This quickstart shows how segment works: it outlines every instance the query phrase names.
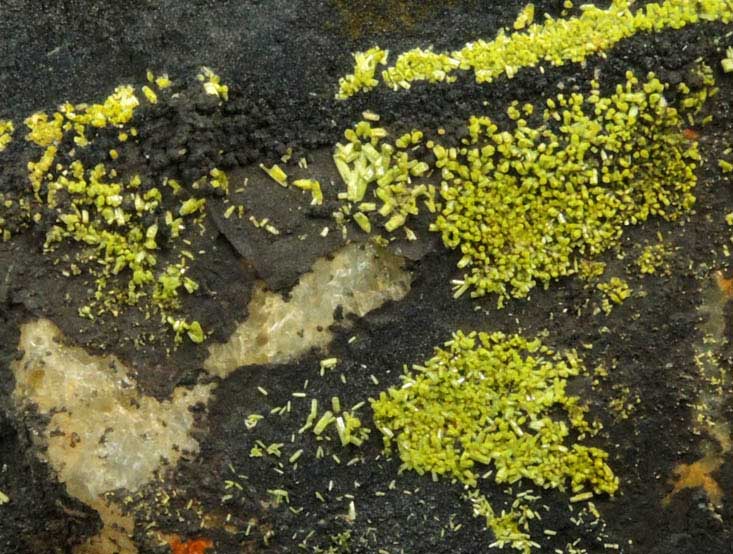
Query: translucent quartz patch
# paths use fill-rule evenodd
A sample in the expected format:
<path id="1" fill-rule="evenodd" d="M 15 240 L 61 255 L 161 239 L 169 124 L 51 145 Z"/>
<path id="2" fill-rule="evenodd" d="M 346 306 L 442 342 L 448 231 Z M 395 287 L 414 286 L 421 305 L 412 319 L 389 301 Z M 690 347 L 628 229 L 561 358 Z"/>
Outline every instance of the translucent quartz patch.
<path id="1" fill-rule="evenodd" d="M 344 316 L 352 314 L 360 317 L 391 300 L 400 300 L 410 290 L 411 274 L 405 270 L 403 258 L 370 244 L 350 244 L 336 252 L 332 258 L 323 258 L 315 262 L 310 272 L 302 276 L 291 292 L 289 300 L 258 285 L 249 306 L 249 316 L 235 331 L 227 342 L 210 346 L 205 368 L 211 374 L 224 377 L 239 367 L 247 365 L 287 362 L 315 348 L 324 348 L 333 337 L 328 328 L 334 321 L 334 311 L 340 306 Z"/>
<path id="2" fill-rule="evenodd" d="M 11 366 L 16 379 L 15 400 L 22 407 L 35 405 L 39 413 L 50 416 L 50 421 L 42 433 L 48 445 L 47 458 L 71 495 L 88 503 L 106 492 L 121 488 L 129 490 L 136 489 L 151 479 L 163 460 L 174 465 L 184 451 L 196 452 L 199 444 L 188 434 L 194 422 L 189 408 L 198 403 L 206 403 L 210 394 L 211 385 L 198 385 L 191 389 L 180 387 L 175 390 L 171 400 L 161 401 L 140 394 L 124 365 L 112 356 L 95 357 L 77 347 L 62 345 L 60 331 L 49 320 L 37 320 L 23 326 L 19 348 L 25 355 Z"/>
<path id="3" fill-rule="evenodd" d="M 197 385 L 190 389 L 177 387 L 170 400 L 160 401 L 139 392 L 124 365 L 115 356 L 92 356 L 79 347 L 64 345 L 61 331 L 49 320 L 41 319 L 23 325 L 18 349 L 23 352 L 22 358 L 10 365 L 15 377 L 14 401 L 20 410 L 33 410 L 49 418 L 47 424 L 38 420 L 39 429 L 32 429 L 45 458 L 50 464 L 69 493 L 98 511 L 103 523 L 100 533 L 75 549 L 75 554 L 134 554 L 137 549 L 129 538 L 134 524 L 131 517 L 122 515 L 116 505 L 105 500 L 104 494 L 117 489 L 132 492 L 151 480 L 164 463 L 174 465 L 185 452 L 198 452 L 198 443 L 189 433 L 195 422 L 189 408 L 200 403 L 207 404 L 214 385 Z"/>

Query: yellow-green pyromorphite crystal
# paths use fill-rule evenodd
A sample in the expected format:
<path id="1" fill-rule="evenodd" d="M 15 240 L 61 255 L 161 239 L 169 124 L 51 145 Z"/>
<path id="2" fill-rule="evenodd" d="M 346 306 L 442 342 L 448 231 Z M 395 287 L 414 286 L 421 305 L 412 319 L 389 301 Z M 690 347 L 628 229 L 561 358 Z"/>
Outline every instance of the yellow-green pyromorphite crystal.
<path id="1" fill-rule="evenodd" d="M 721 65 L 724 72 L 727 73 L 733 72 L 733 48 L 728 48 L 726 52 L 726 57 L 721 60 Z"/>
<path id="2" fill-rule="evenodd" d="M 611 96 L 602 98 L 595 85 L 589 96 L 574 93 L 547 100 L 543 126 L 530 127 L 524 119 L 517 119 L 514 129 L 502 130 L 487 117 L 473 117 L 468 124 L 468 135 L 462 148 L 446 148 L 437 144 L 433 149 L 443 181 L 441 185 L 442 207 L 431 229 L 440 232 L 446 246 L 460 250 L 463 256 L 458 265 L 465 271 L 464 278 L 454 281 L 457 297 L 470 289 L 472 297 L 498 292 L 500 306 L 505 296 L 524 297 L 538 283 L 548 284 L 551 279 L 578 272 L 578 254 L 593 255 L 604 251 L 617 241 L 626 225 L 643 222 L 653 215 L 672 220 L 694 204 L 695 169 L 699 156 L 696 142 L 685 139 L 679 129 L 686 125 L 682 112 L 668 105 L 663 95 L 666 87 L 652 75 L 642 84 L 630 73 Z M 705 94 L 685 96 L 681 104 L 692 110 L 698 108 Z"/>
<path id="3" fill-rule="evenodd" d="M 433 82 L 455 80 L 454 73 L 459 69 L 473 72 L 478 83 L 489 83 L 502 74 L 512 78 L 519 69 L 543 64 L 560 65 L 569 62 L 581 62 L 591 55 L 603 52 L 622 40 L 639 32 L 658 31 L 668 28 L 678 29 L 696 22 L 717 20 L 727 23 L 733 21 L 733 4 L 728 0 L 668 0 L 657 3 L 650 3 L 632 12 L 630 0 L 614 0 L 609 8 L 604 10 L 591 4 L 584 5 L 580 17 L 555 19 L 546 16 L 538 23 L 530 24 L 534 14 L 530 4 L 520 13 L 515 26 L 518 31 L 508 34 L 501 30 L 493 40 L 487 41 L 480 39 L 466 44 L 460 51 L 439 53 L 431 50 L 413 49 L 399 55 L 394 64 L 383 71 L 382 78 L 386 85 L 394 89 L 409 88 L 412 82 L 422 80 Z M 338 98 L 345 98 L 360 90 L 367 90 L 376 86 L 376 81 L 370 77 L 368 87 L 341 86 Z M 348 83 L 349 76 L 341 80 Z"/>
<path id="4" fill-rule="evenodd" d="M 619 482 L 606 462 L 607 454 L 598 448 L 584 446 L 570 439 L 572 429 L 582 437 L 594 429 L 584 417 L 586 410 L 578 397 L 566 393 L 567 379 L 583 372 L 584 368 L 575 353 L 558 354 L 536 340 L 530 340 L 518 335 L 457 332 L 444 348 L 436 348 L 434 357 L 403 376 L 401 386 L 391 388 L 372 401 L 375 425 L 382 432 L 386 450 L 396 448 L 405 468 L 424 473 L 448 476 L 475 487 L 479 475 L 493 466 L 495 482 L 510 484 L 525 479 L 541 487 L 577 491 L 587 488 L 597 493 L 615 493 Z"/>
<path id="5" fill-rule="evenodd" d="M 128 126 L 141 103 L 133 86 L 122 85 L 100 103 L 64 103 L 52 114 L 38 112 L 24 119 L 28 130 L 26 140 L 41 148 L 38 157 L 28 163 L 29 192 L 45 209 L 45 213 L 27 214 L 31 222 L 47 225 L 45 252 L 50 254 L 61 245 L 75 245 L 77 249 L 73 262 L 64 275 L 86 274 L 93 278 L 95 289 L 89 303 L 79 308 L 79 316 L 92 319 L 99 313 L 118 314 L 128 306 L 138 305 L 148 318 L 155 314 L 170 325 L 178 343 L 186 334 L 193 342 L 201 342 L 206 337 L 200 324 L 173 315 L 180 307 L 180 297 L 183 292 L 194 293 L 199 285 L 186 274 L 193 254 L 186 249 L 188 241 L 181 240 L 186 221 L 196 222 L 204 215 L 205 200 L 192 197 L 180 202 L 175 201 L 166 210 L 163 205 L 165 189 L 143 181 L 139 175 L 120 175 L 114 162 L 120 157 L 116 149 L 110 149 L 111 164 L 99 163 L 89 168 L 71 152 L 65 152 L 64 138 L 71 134 L 76 147 L 83 148 L 90 144 L 97 129 L 115 128 L 122 143 L 138 134 L 137 128 Z M 210 174 L 211 187 L 227 190 L 227 177 L 221 170 L 213 169 Z M 150 104 L 163 100 L 150 87 L 143 87 L 142 92 Z M 150 72 L 148 79 L 162 89 L 169 85 L 167 78 L 159 82 Z M 163 181 L 177 194 L 183 187 L 172 179 Z M 0 142 L 9 129 L 0 122 Z M 161 258 L 159 244 L 166 240 L 166 254 Z M 213 74 L 207 74 L 212 83 L 217 80 Z"/>
<path id="6" fill-rule="evenodd" d="M 369 90 L 377 86 L 378 82 L 375 77 L 377 66 L 386 64 L 389 52 L 376 46 L 364 52 L 357 52 L 353 54 L 355 63 L 353 73 L 339 79 L 339 90 L 336 96 L 337 99 L 345 99 L 360 91 Z"/>
<path id="7" fill-rule="evenodd" d="M 613 304 L 621 304 L 632 295 L 632 291 L 627 282 L 617 277 L 613 277 L 607 282 L 598 284 L 596 287 L 604 293 L 604 298 L 602 304 L 602 309 L 606 314 L 610 314 Z"/>
<path id="8" fill-rule="evenodd" d="M 344 134 L 348 142 L 336 145 L 333 160 L 347 189 L 338 195 L 349 212 L 353 202 L 358 204 L 359 210 L 352 218 L 366 232 L 370 232 L 372 227 L 369 218 L 363 212 L 377 211 L 384 220 L 383 226 L 387 232 L 392 232 L 405 224 L 409 217 L 418 213 L 418 202 L 421 198 L 426 204 L 434 209 L 435 186 L 415 182 L 429 172 L 430 168 L 427 163 L 411 158 L 407 150 L 410 146 L 419 144 L 423 138 L 423 133 L 417 130 L 399 137 L 394 145 L 383 140 L 389 135 L 384 128 L 372 126 L 369 121 L 361 121 L 352 129 L 347 129 Z M 373 200 L 379 200 L 379 210 Z"/>
<path id="9" fill-rule="evenodd" d="M 372 402 L 375 426 L 381 431 L 387 453 L 396 448 L 405 469 L 454 479 L 466 485 L 475 515 L 484 517 L 495 536 L 494 546 L 508 545 L 527 554 L 537 545 L 531 541 L 529 533 L 530 520 L 537 518 L 523 498 L 517 498 L 508 513 L 496 514 L 477 488 L 477 480 L 481 475 L 500 484 L 516 484 L 521 491 L 530 485 L 567 491 L 584 498 L 603 493 L 613 494 L 618 488 L 618 479 L 606 462 L 608 454 L 600 449 L 579 444 L 587 434 L 593 434 L 598 428 L 585 419 L 586 410 L 579 398 L 566 393 L 568 379 L 585 371 L 575 352 L 559 354 L 537 341 L 516 335 L 458 332 L 441 348 L 437 348 L 434 357 L 403 375 L 401 386 L 391 387 Z"/>
<path id="10" fill-rule="evenodd" d="M 8 120 L 0 120 L 0 152 L 2 152 L 12 140 L 12 135 L 14 131 L 14 126 L 12 121 Z"/>

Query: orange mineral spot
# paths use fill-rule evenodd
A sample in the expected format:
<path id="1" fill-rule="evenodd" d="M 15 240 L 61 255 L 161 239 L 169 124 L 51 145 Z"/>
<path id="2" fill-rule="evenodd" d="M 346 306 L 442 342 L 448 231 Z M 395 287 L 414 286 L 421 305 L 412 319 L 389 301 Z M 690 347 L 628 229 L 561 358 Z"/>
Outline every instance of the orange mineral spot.
<path id="1" fill-rule="evenodd" d="M 711 503 L 716 506 L 722 506 L 723 493 L 719 485 L 711 474 L 720 468 L 723 462 L 721 456 L 707 456 L 690 464 L 679 464 L 673 471 L 674 476 L 673 480 L 674 488 L 663 500 L 663 505 L 668 506 L 671 501 L 672 497 L 682 490 L 687 489 L 702 488 L 707 495 Z"/>
<path id="2" fill-rule="evenodd" d="M 686 128 L 683 132 L 683 136 L 688 140 L 697 140 L 701 137 L 700 136 L 698 132 L 691 128 Z"/>
<path id="3" fill-rule="evenodd" d="M 214 544 L 211 540 L 202 538 L 196 539 L 191 539 L 182 543 L 178 537 L 174 537 L 168 540 L 171 547 L 171 554 L 205 554 L 206 549 L 213 548 Z"/>
<path id="4" fill-rule="evenodd" d="M 721 270 L 714 273 L 714 278 L 719 289 L 727 298 L 733 298 L 733 278 L 726 278 Z"/>

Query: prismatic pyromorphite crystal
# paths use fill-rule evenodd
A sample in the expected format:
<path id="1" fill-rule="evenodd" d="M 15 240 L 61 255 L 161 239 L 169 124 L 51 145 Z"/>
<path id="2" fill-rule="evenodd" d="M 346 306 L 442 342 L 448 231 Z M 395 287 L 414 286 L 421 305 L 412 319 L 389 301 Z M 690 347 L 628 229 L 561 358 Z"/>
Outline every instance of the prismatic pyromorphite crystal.
<path id="1" fill-rule="evenodd" d="M 374 47 L 364 52 L 358 52 L 353 54 L 355 63 L 353 73 L 341 78 L 339 82 L 339 91 L 335 98 L 341 99 L 345 99 L 362 90 L 369 90 L 377 86 L 378 82 L 375 76 L 378 65 L 386 64 L 389 52 L 378 47 Z"/>
<path id="2" fill-rule="evenodd" d="M 38 112 L 24 119 L 28 130 L 25 140 L 41 151 L 28 164 L 29 196 L 33 195 L 33 205 L 43 205 L 45 211 L 32 213 L 29 202 L 25 198 L 25 225 L 32 223 L 46 227 L 44 251 L 51 256 L 60 247 L 74 246 L 74 261 L 65 275 L 86 273 L 94 279 L 94 294 L 89 303 L 79 308 L 79 315 L 91 319 L 102 312 L 117 315 L 128 306 L 137 305 L 143 310 L 146 318 L 156 314 L 173 329 L 177 343 L 186 335 L 195 343 L 203 342 L 205 335 L 200 323 L 180 317 L 181 293 L 193 294 L 199 285 L 186 274 L 194 256 L 188 249 L 191 239 L 182 237 L 186 224 L 201 223 L 206 198 L 177 196 L 182 186 L 172 179 L 163 179 L 163 187 L 135 174 L 123 174 L 120 149 L 109 149 L 109 161 L 91 166 L 76 157 L 96 141 L 101 130 L 115 130 L 121 144 L 139 133 L 131 124 L 140 101 L 133 85 L 118 86 L 102 103 L 84 104 L 63 103 L 53 114 Z M 172 85 L 166 75 L 156 77 L 148 71 L 148 81 L 157 86 L 158 92 L 146 85 L 140 90 L 150 104 L 166 101 L 169 95 L 162 92 Z M 212 167 L 208 176 L 191 185 L 195 191 L 203 185 L 228 192 L 228 180 L 223 171 Z M 213 72 L 204 68 L 201 78 L 207 91 L 226 100 L 227 88 Z M 7 143 L 13 130 L 12 122 L 0 122 L 0 150 Z M 69 149 L 64 139 L 70 136 L 75 147 Z M 3 238 L 9 238 L 9 231 L 3 230 Z"/>
<path id="3" fill-rule="evenodd" d="M 473 71 L 477 83 L 489 83 L 501 76 L 513 77 L 520 69 L 545 64 L 562 65 L 568 62 L 581 62 L 612 47 L 620 41 L 641 32 L 677 29 L 704 21 L 721 21 L 728 24 L 733 18 L 733 6 L 729 0 L 670 0 L 648 3 L 635 11 L 631 0 L 614 0 L 606 10 L 590 4 L 585 4 L 579 17 L 554 19 L 546 14 L 536 23 L 532 23 L 535 14 L 534 6 L 530 4 L 520 11 L 514 25 L 517 32 L 507 33 L 501 29 L 493 40 L 477 39 L 454 52 L 435 52 L 430 49 L 415 48 L 398 55 L 394 63 L 381 73 L 385 84 L 394 89 L 409 89 L 414 81 L 453 82 L 458 71 Z M 359 92 L 374 88 L 378 83 L 375 77 L 376 62 L 366 63 L 366 54 L 381 51 L 376 47 L 367 52 L 355 54 L 355 72 L 341 79 L 337 98 L 345 99 Z M 729 56 L 721 61 L 724 72 L 733 71 L 733 64 Z M 386 57 L 379 62 L 386 63 Z"/>
<path id="4" fill-rule="evenodd" d="M 437 348 L 433 357 L 404 375 L 401 386 L 391 388 L 372 401 L 376 426 L 382 432 L 386 450 L 396 448 L 405 468 L 450 477 L 474 487 L 479 475 L 493 465 L 495 482 L 509 484 L 525 479 L 545 488 L 570 489 L 574 492 L 587 488 L 596 493 L 614 493 L 619 482 L 606 462 L 607 454 L 598 448 L 584 446 L 571 440 L 571 433 L 581 439 L 597 429 L 585 419 L 586 410 L 579 398 L 566 393 L 568 379 L 583 372 L 584 368 L 575 353 L 556 353 L 536 339 L 530 340 L 518 335 L 457 332 L 444 348 Z"/>
<path id="5" fill-rule="evenodd" d="M 337 144 L 333 159 L 347 189 L 339 195 L 344 213 L 352 215 L 358 202 L 359 212 L 351 216 L 365 232 L 377 231 L 376 216 L 362 214 L 374 208 L 385 221 L 380 227 L 390 234 L 402 226 L 410 239 L 415 236 L 404 224 L 423 207 L 435 215 L 430 229 L 441 234 L 444 245 L 463 254 L 457 266 L 465 272 L 463 278 L 454 280 L 456 298 L 468 291 L 473 298 L 497 293 L 500 308 L 507 297 L 523 298 L 538 284 L 548 285 L 552 279 L 583 272 L 582 261 L 598 255 L 616 244 L 626 226 L 644 222 L 653 216 L 673 221 L 694 205 L 695 170 L 700 160 L 696 141 L 681 132 L 708 97 L 716 92 L 710 69 L 702 65 L 700 75 L 704 87 L 694 93 L 685 84 L 678 85 L 679 109 L 667 102 L 668 87 L 650 73 L 642 83 L 631 71 L 611 95 L 602 96 L 599 82 L 592 81 L 589 93 L 560 94 L 548 99 L 542 113 L 532 104 L 511 103 L 506 112 L 512 123 L 503 130 L 487 116 L 474 116 L 467 122 L 467 134 L 454 147 L 441 144 L 440 137 L 424 142 L 422 131 L 414 130 L 389 143 L 387 128 L 373 126 L 365 120 L 345 132 L 346 144 Z M 429 148 L 435 162 L 418 161 L 412 150 Z M 429 180 L 437 176 L 441 181 L 438 189 Z"/>
<path id="6" fill-rule="evenodd" d="M 695 141 L 687 140 L 680 131 L 685 124 L 683 112 L 669 105 L 664 96 L 666 88 L 652 73 L 642 84 L 629 72 L 626 83 L 618 85 L 612 96 L 601 96 L 597 82 L 588 96 L 574 93 L 547 100 L 543 125 L 530 126 L 515 106 L 508 109 L 515 128 L 503 131 L 488 117 L 472 117 L 468 124 L 469 133 L 461 148 L 433 147 L 441 177 L 442 207 L 431 229 L 441 233 L 445 245 L 462 253 L 459 267 L 465 270 L 465 278 L 455 281 L 457 297 L 470 289 L 472 297 L 497 292 L 500 306 L 505 297 L 525 297 L 536 284 L 578 272 L 578 255 L 593 256 L 613 246 L 627 225 L 640 223 L 655 215 L 671 221 L 694 205 L 695 169 L 700 158 Z M 705 95 L 686 95 L 681 102 L 684 110 L 698 108 Z"/>
<path id="7" fill-rule="evenodd" d="M 573 491 L 572 501 L 586 500 L 599 493 L 613 494 L 618 489 L 618 479 L 606 462 L 608 455 L 601 449 L 580 444 L 586 435 L 593 434 L 601 427 L 587 422 L 580 398 L 566 393 L 568 379 L 583 372 L 584 368 L 575 353 L 556 353 L 536 339 L 530 340 L 518 335 L 458 332 L 423 365 L 417 365 L 403 376 L 401 386 L 391 387 L 372 402 L 375 426 L 381 431 L 387 453 L 396 449 L 402 461 L 402 469 L 452 478 L 466 485 L 474 514 L 485 518 L 498 546 L 506 544 L 527 554 L 538 545 L 530 539 L 530 522 L 538 515 L 518 497 L 508 512 L 497 513 L 478 488 L 478 477 L 491 479 L 500 484 L 531 486 Z"/>

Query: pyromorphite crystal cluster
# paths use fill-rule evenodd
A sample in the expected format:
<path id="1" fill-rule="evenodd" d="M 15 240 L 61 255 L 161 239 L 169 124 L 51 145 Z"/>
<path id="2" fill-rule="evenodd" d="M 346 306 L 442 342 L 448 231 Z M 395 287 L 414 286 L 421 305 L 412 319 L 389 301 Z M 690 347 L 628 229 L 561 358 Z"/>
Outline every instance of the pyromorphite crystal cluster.
<path id="1" fill-rule="evenodd" d="M 340 217 L 351 217 L 367 233 L 371 231 L 371 217 L 381 217 L 387 233 L 405 225 L 409 217 L 418 213 L 418 200 L 423 199 L 430 210 L 434 211 L 435 186 L 412 181 L 423 176 L 430 170 L 429 164 L 411 158 L 407 149 L 422 142 L 423 132 L 415 131 L 398 138 L 394 145 L 384 141 L 388 131 L 380 127 L 373 127 L 369 121 L 363 121 L 345 132 L 346 144 L 337 144 L 333 156 L 335 164 L 346 186 L 346 190 L 338 195 L 342 202 Z M 411 239 L 416 235 L 405 226 L 407 237 Z"/>
<path id="2" fill-rule="evenodd" d="M 434 357 L 403 375 L 401 386 L 391 388 L 372 401 L 375 425 L 382 433 L 387 452 L 397 449 L 404 468 L 437 476 L 448 476 L 474 488 L 480 476 L 493 468 L 490 478 L 500 484 L 511 484 L 524 480 L 544 488 L 569 489 L 579 498 L 591 497 L 591 493 L 614 493 L 618 487 L 618 480 L 606 462 L 607 453 L 597 448 L 574 443 L 598 429 L 585 419 L 586 410 L 579 398 L 566 393 L 568 379 L 585 371 L 574 352 L 558 354 L 536 340 L 530 340 L 518 335 L 456 332 L 443 348 L 437 348 Z M 518 544 L 526 544 L 527 535 L 521 534 L 516 537 Z M 501 520 L 496 518 L 497 529 L 502 528 Z"/>
<path id="3" fill-rule="evenodd" d="M 663 242 L 660 235 L 660 243 L 645 246 L 635 261 L 636 264 L 642 274 L 653 274 L 664 269 L 668 259 L 673 254 L 671 247 Z"/>
<path id="4" fill-rule="evenodd" d="M 608 249 L 621 235 L 624 225 L 640 223 L 655 215 L 671 220 L 692 206 L 696 162 L 700 159 L 696 142 L 685 139 L 679 130 L 684 124 L 683 114 L 664 100 L 665 86 L 652 74 L 641 84 L 631 72 L 609 97 L 600 96 L 597 82 L 589 95 L 561 94 L 547 102 L 542 126 L 530 127 L 522 114 L 532 112 L 532 106 L 508 108 L 509 117 L 516 121 L 514 130 L 501 130 L 488 117 L 473 117 L 468 124 L 468 136 L 461 148 L 433 147 L 441 177 L 442 208 L 432 228 L 442 234 L 445 245 L 462 251 L 459 267 L 467 269 L 464 278 L 455 282 L 457 296 L 470 289 L 473 297 L 498 292 L 500 305 L 505 296 L 523 297 L 539 282 L 546 284 L 552 279 L 577 272 L 576 255 L 591 256 Z M 684 106 L 697 109 L 702 97 L 694 95 L 681 100 Z"/>
<path id="5" fill-rule="evenodd" d="M 110 126 L 120 126 L 129 122 L 132 118 L 134 111 L 140 104 L 132 86 L 125 85 L 118 88 L 100 104 L 77 104 L 65 103 L 50 117 L 45 113 L 41 112 L 33 114 L 24 121 L 29 130 L 26 139 L 44 148 L 55 148 L 62 139 L 65 132 L 73 131 L 75 135 L 74 141 L 77 146 L 83 147 L 88 145 L 87 133 L 89 128 L 98 129 Z"/>
<path id="6" fill-rule="evenodd" d="M 204 89 L 207 94 L 219 97 L 220 99 L 224 101 L 228 100 L 228 86 L 222 83 L 220 77 L 209 68 L 204 66 L 198 76 L 198 80 L 203 84 Z"/>
<path id="7" fill-rule="evenodd" d="M 602 303 L 602 310 L 609 315 L 614 304 L 618 305 L 623 303 L 628 298 L 632 295 L 632 291 L 627 282 L 620 278 L 616 277 L 612 277 L 608 282 L 600 283 L 596 286 L 604 295 Z"/>
<path id="8" fill-rule="evenodd" d="M 480 475 L 492 466 L 495 471 L 492 478 L 498 483 L 514 483 L 524 478 L 543 488 L 571 489 L 575 493 L 587 488 L 596 493 L 614 493 L 619 482 L 606 462 L 607 454 L 600 449 L 570 442 L 570 435 L 577 432 L 579 440 L 596 429 L 584 417 L 586 410 L 579 398 L 566 393 L 567 380 L 585 370 L 574 352 L 558 354 L 536 340 L 530 340 L 518 335 L 456 332 L 443 348 L 437 348 L 434 357 L 404 375 L 402 385 L 389 389 L 372 402 L 376 427 L 382 432 L 386 449 L 390 451 L 396 446 L 404 467 L 418 472 L 448 476 L 474 487 Z M 566 418 L 553 417 L 563 411 Z"/>
<path id="9" fill-rule="evenodd" d="M 540 119 L 534 105 L 513 103 L 506 109 L 513 128 L 503 130 L 488 117 L 472 117 L 458 146 L 443 147 L 439 138 L 424 142 L 422 131 L 414 130 L 389 143 L 387 129 L 371 125 L 380 118 L 373 114 L 344 133 L 348 144 L 337 144 L 333 158 L 347 190 L 338 195 L 342 203 L 338 219 L 352 218 L 366 233 L 371 232 L 375 213 L 384 218 L 387 233 L 403 226 L 409 217 L 418 213 L 419 198 L 436 218 L 429 229 L 440 233 L 445 245 L 462 253 L 458 266 L 466 271 L 462 279 L 454 280 L 456 298 L 469 290 L 474 298 L 496 292 L 500 308 L 507 297 L 525 297 L 539 282 L 547 286 L 552 279 L 585 271 L 578 264 L 614 246 L 627 225 L 640 223 L 655 215 L 673 221 L 693 205 L 697 163 L 700 159 L 696 141 L 682 132 L 715 89 L 710 69 L 703 65 L 698 72 L 703 87 L 696 91 L 681 83 L 675 91 L 680 109 L 667 102 L 668 87 L 650 73 L 642 83 L 630 71 L 610 96 L 601 96 L 599 82 L 592 81 L 590 93 L 561 94 L 547 100 L 541 121 L 530 125 L 529 118 Z M 412 158 L 414 148 L 428 148 L 435 157 L 434 165 Z M 429 178 L 437 173 L 440 179 L 439 199 Z M 405 226 L 406 237 L 414 240 L 415 234 Z"/>
<path id="10" fill-rule="evenodd" d="M 460 61 L 444 53 L 437 53 L 429 49 L 427 50 L 416 48 L 400 55 L 395 65 L 382 73 L 385 83 L 395 89 L 402 88 L 410 88 L 410 83 L 414 81 L 421 81 L 425 80 L 432 83 L 442 81 L 453 82 L 457 78 L 450 74 L 460 66 Z"/>
<path id="11" fill-rule="evenodd" d="M 499 514 L 497 514 L 486 497 L 475 489 L 468 492 L 467 497 L 472 506 L 474 517 L 484 518 L 486 526 L 493 532 L 495 540 L 490 546 L 500 548 L 507 546 L 524 554 L 530 554 L 533 548 L 541 547 L 538 543 L 532 541 L 529 533 L 530 521 L 534 519 L 540 519 L 540 515 L 528 506 L 520 498 L 516 499 L 508 513 L 505 509 Z"/>
<path id="12" fill-rule="evenodd" d="M 345 99 L 362 90 L 369 90 L 377 86 L 378 82 L 375 77 L 377 66 L 386 64 L 389 52 L 378 47 L 374 47 L 364 52 L 357 52 L 353 54 L 355 63 L 353 73 L 339 79 L 339 90 L 336 96 L 337 99 Z"/>
<path id="13" fill-rule="evenodd" d="M 203 340 L 202 330 L 197 322 L 189 323 L 175 318 L 170 313 L 180 306 L 179 294 L 182 290 L 192 294 L 199 287 L 195 281 L 185 276 L 189 260 L 193 255 L 179 250 L 178 261 L 159 268 L 157 252 L 162 235 L 165 241 L 177 241 L 187 218 L 194 218 L 199 209 L 183 215 L 162 210 L 162 193 L 157 187 L 142 187 L 141 179 L 136 176 L 126 179 L 119 178 L 115 172 L 100 164 L 88 171 L 78 159 L 68 167 L 57 164 L 58 173 L 52 176 L 48 173 L 44 182 L 46 189 L 45 203 L 56 215 L 46 239 L 46 251 L 53 251 L 59 243 L 72 242 L 88 249 L 79 255 L 76 267 L 83 268 L 95 277 L 96 289 L 93 301 L 80 311 L 83 316 L 92 317 L 94 312 L 107 311 L 115 314 L 125 305 L 135 305 L 148 295 L 178 336 L 185 331 L 195 343 Z M 181 205 L 179 212 L 183 213 L 189 199 Z M 161 212 L 161 218 L 154 217 Z"/>
<path id="14" fill-rule="evenodd" d="M 614 0 L 606 11 L 591 4 L 582 5 L 580 17 L 555 19 L 545 15 L 541 23 L 529 25 L 534 15 L 531 3 L 520 12 L 514 28 L 522 31 L 506 34 L 502 29 L 493 41 L 477 40 L 469 43 L 459 51 L 442 53 L 416 48 L 399 55 L 394 64 L 382 72 L 383 82 L 394 89 L 409 88 L 412 82 L 423 80 L 431 82 L 455 80 L 455 72 L 460 69 L 473 71 L 477 82 L 489 83 L 502 74 L 510 78 L 521 68 L 535 66 L 544 62 L 559 66 L 569 61 L 581 62 L 591 55 L 608 49 L 621 40 L 638 32 L 662 30 L 666 28 L 676 29 L 702 21 L 720 20 L 727 23 L 733 20 L 733 3 L 729 0 L 669 0 L 659 3 L 649 3 L 635 12 L 630 9 L 633 2 L 626 0 Z M 342 79 L 338 98 L 345 98 L 359 91 L 375 88 L 374 64 L 369 67 L 369 86 L 344 86 L 354 80 L 353 75 Z M 358 57 L 354 75 L 363 73 L 364 62 Z M 724 68 L 729 67 L 724 60 Z"/>
<path id="15" fill-rule="evenodd" d="M 120 86 L 100 104 L 64 104 L 54 114 L 36 113 L 24 120 L 29 130 L 25 140 L 43 149 L 37 160 L 28 163 L 28 175 L 33 202 L 45 208 L 33 214 L 27 206 L 28 221 L 46 228 L 45 251 L 51 253 L 62 243 L 77 246 L 68 274 L 87 274 L 93 277 L 96 287 L 92 300 L 78 310 L 81 316 L 91 318 L 100 313 L 108 312 L 116 315 L 126 306 L 141 304 L 147 318 L 156 313 L 173 329 L 177 342 L 185 333 L 193 342 L 202 342 L 205 334 L 198 322 L 179 318 L 174 314 L 180 306 L 180 294 L 196 292 L 198 284 L 185 274 L 194 255 L 188 249 L 185 228 L 202 217 L 206 199 L 185 196 L 180 185 L 172 180 L 165 180 L 162 187 L 145 181 L 138 174 L 120 175 L 115 165 L 120 153 L 114 148 L 109 151 L 110 163 L 86 167 L 75 150 L 87 147 L 94 139 L 95 129 L 113 128 L 121 144 L 137 135 L 137 129 L 128 126 L 140 102 L 132 86 Z M 228 189 L 227 176 L 215 167 L 210 173 L 210 179 L 202 179 L 209 188 Z M 205 84 L 214 88 L 214 93 L 225 98 L 227 90 L 210 71 Z M 161 92 L 171 85 L 166 76 L 156 78 L 149 72 L 148 79 Z M 158 103 L 158 94 L 148 86 L 142 91 L 149 103 Z M 65 147 L 67 134 L 72 134 L 75 147 L 67 151 Z M 167 253 L 165 263 L 159 256 L 163 244 Z M 202 181 L 192 184 L 192 189 L 202 189 Z"/>
<path id="16" fill-rule="evenodd" d="M 0 152 L 2 152 L 12 140 L 12 135 L 14 131 L 14 126 L 12 121 L 8 120 L 0 120 Z"/>

